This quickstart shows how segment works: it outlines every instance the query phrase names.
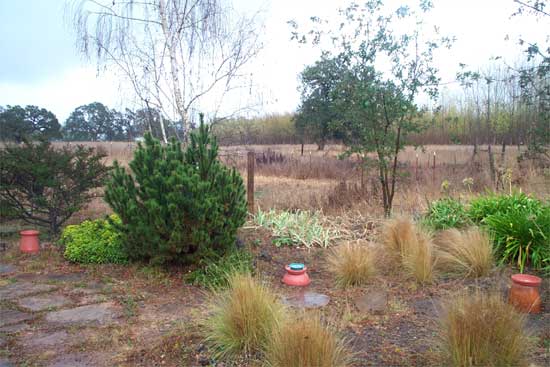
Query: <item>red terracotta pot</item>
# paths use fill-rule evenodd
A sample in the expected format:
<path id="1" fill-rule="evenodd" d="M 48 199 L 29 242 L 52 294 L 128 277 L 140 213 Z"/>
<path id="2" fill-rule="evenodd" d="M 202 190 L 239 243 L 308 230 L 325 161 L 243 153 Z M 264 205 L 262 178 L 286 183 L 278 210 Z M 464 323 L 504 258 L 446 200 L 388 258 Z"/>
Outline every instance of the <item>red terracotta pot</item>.
<path id="1" fill-rule="evenodd" d="M 290 266 L 286 264 L 285 269 L 287 271 L 282 280 L 286 285 L 295 286 L 305 286 L 309 285 L 311 281 L 307 273 L 307 267 L 303 265 L 303 269 L 299 270 L 292 270 Z"/>
<path id="2" fill-rule="evenodd" d="M 39 252 L 39 231 L 35 230 L 24 230 L 20 232 L 20 250 L 24 253 L 31 253 L 31 254 Z"/>
<path id="3" fill-rule="evenodd" d="M 509 303 L 515 306 L 518 311 L 525 313 L 541 313 L 541 298 L 539 293 L 539 289 L 541 282 L 541 278 L 532 275 L 522 274 L 516 274 L 511 276 L 512 281 L 512 285 L 509 292 Z"/>

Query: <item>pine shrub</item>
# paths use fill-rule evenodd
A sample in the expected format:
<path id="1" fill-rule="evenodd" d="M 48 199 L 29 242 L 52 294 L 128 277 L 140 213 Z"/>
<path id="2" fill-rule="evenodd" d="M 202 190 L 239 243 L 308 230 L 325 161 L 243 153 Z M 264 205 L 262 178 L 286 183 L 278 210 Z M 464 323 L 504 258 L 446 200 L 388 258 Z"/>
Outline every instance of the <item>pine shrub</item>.
<path id="1" fill-rule="evenodd" d="M 210 256 L 222 255 L 235 245 L 237 229 L 244 224 L 246 213 L 245 191 L 242 179 L 237 172 L 224 166 L 217 160 L 218 147 L 208 128 L 202 120 L 198 131 L 191 132 L 189 144 L 185 151 L 179 142 L 173 140 L 165 146 L 149 135 L 145 136 L 144 146 L 140 143 L 129 166 L 131 174 L 116 162 L 113 173 L 106 187 L 105 196 L 106 201 L 122 221 L 119 228 L 122 233 L 127 252 L 132 259 L 144 260 L 159 264 L 171 261 L 191 263 Z"/>

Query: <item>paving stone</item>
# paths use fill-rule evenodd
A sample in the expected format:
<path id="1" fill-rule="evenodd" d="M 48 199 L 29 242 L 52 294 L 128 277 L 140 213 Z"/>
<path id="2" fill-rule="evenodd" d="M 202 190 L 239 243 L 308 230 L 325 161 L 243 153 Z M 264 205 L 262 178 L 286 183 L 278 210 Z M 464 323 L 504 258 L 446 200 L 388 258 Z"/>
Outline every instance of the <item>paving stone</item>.
<path id="1" fill-rule="evenodd" d="M 357 308 L 360 312 L 373 313 L 382 313 L 387 309 L 388 296 L 386 292 L 378 290 L 375 290 L 358 296 L 354 298 L 354 303 Z"/>
<path id="2" fill-rule="evenodd" d="M 10 363 L 8 359 L 2 358 L 0 358 L 0 367 L 13 367 L 14 365 Z"/>
<path id="3" fill-rule="evenodd" d="M 47 292 L 52 291 L 57 289 L 58 287 L 52 285 L 42 284 L 36 284 L 28 282 L 16 282 L 0 288 L 0 299 L 9 300 L 18 298 L 34 294 Z"/>
<path id="4" fill-rule="evenodd" d="M 44 276 L 46 280 L 53 281 L 70 282 L 74 282 L 83 280 L 86 276 L 84 272 L 78 272 L 74 273 L 69 273 L 51 274 L 47 274 Z"/>
<path id="5" fill-rule="evenodd" d="M 17 269 L 17 267 L 13 265 L 9 264 L 0 264 L 0 274 L 7 274 L 15 272 Z"/>
<path id="6" fill-rule="evenodd" d="M 32 319 L 33 315 L 15 310 L 4 309 L 0 309 L 0 326 L 2 326 L 20 323 L 20 322 Z"/>
<path id="7" fill-rule="evenodd" d="M 18 323 L 20 324 L 16 324 L 0 327 L 0 333 L 11 334 L 13 334 L 18 333 L 27 329 L 31 326 L 25 323 Z"/>
<path id="8" fill-rule="evenodd" d="M 106 302 L 108 299 L 108 297 L 102 294 L 87 294 L 83 296 L 82 296 L 78 302 L 78 305 L 85 305 L 99 303 Z"/>
<path id="9" fill-rule="evenodd" d="M 83 352 L 79 353 L 65 354 L 59 357 L 46 366 L 51 367 L 93 367 L 110 365 L 104 362 L 107 358 L 107 354 L 99 352 L 93 353 L 87 353 Z"/>
<path id="10" fill-rule="evenodd" d="M 61 330 L 63 331 L 59 331 L 51 333 L 45 332 L 41 332 L 35 335 L 25 336 L 25 345 L 39 348 L 42 347 L 63 346 L 67 344 L 67 340 L 70 336 L 67 331 Z"/>
<path id="11" fill-rule="evenodd" d="M 119 312 L 115 308 L 115 304 L 112 302 L 104 302 L 106 303 L 95 304 L 78 307 L 59 311 L 51 312 L 46 315 L 45 320 L 52 323 L 70 324 L 77 323 L 97 323 L 102 324 L 111 322 L 119 316 Z"/>
<path id="12" fill-rule="evenodd" d="M 328 304 L 330 300 L 329 296 L 313 292 L 299 292 L 296 294 L 282 299 L 283 303 L 293 307 L 302 308 L 317 308 L 322 307 Z"/>
<path id="13" fill-rule="evenodd" d="M 6 338 L 0 336 L 0 348 L 4 347 L 7 343 L 7 342 Z"/>
<path id="14" fill-rule="evenodd" d="M 71 300 L 63 295 L 55 294 L 45 294 L 47 295 L 33 296 L 21 299 L 17 302 L 19 306 L 34 312 L 36 312 L 64 306 L 71 304 Z"/>

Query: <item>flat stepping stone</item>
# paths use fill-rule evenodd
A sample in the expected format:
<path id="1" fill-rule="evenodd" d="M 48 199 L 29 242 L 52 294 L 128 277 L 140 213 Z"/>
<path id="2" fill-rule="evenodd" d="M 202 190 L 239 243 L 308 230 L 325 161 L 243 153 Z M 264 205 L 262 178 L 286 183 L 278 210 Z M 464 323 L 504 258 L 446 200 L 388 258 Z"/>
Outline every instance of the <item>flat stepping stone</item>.
<path id="1" fill-rule="evenodd" d="M 0 358 L 0 367 L 13 367 L 14 365 L 10 363 L 8 359 L 2 358 Z"/>
<path id="2" fill-rule="evenodd" d="M 0 274 L 7 274 L 15 272 L 17 269 L 17 267 L 13 265 L 9 264 L 0 264 Z"/>
<path id="3" fill-rule="evenodd" d="M 33 319 L 33 315 L 23 312 L 16 310 L 0 309 L 0 327 L 6 325 L 17 324 L 23 321 L 29 320 Z"/>
<path id="4" fill-rule="evenodd" d="M 59 357 L 46 366 L 49 367 L 93 367 L 111 365 L 105 362 L 108 358 L 107 354 L 99 352 L 93 353 L 88 352 L 88 353 L 82 352 L 84 353 L 79 353 L 65 354 Z"/>
<path id="5" fill-rule="evenodd" d="M 17 302 L 20 307 L 27 309 L 34 312 L 37 312 L 45 310 L 49 310 L 60 307 L 68 305 L 72 303 L 70 299 L 62 295 L 54 294 L 47 294 L 45 295 L 33 296 L 21 299 Z"/>
<path id="6" fill-rule="evenodd" d="M 61 346 L 68 344 L 68 340 L 70 336 L 67 331 L 61 330 L 63 331 L 59 331 L 51 333 L 43 332 L 38 334 L 25 336 L 24 340 L 25 346 L 30 346 L 38 348 L 42 348 L 63 345 Z"/>
<path id="7" fill-rule="evenodd" d="M 287 297 L 282 298 L 283 303 L 292 307 L 303 308 L 317 308 L 322 307 L 328 304 L 330 300 L 329 296 L 313 292 L 298 292 L 300 293 Z"/>
<path id="8" fill-rule="evenodd" d="M 115 308 L 115 304 L 112 302 L 107 302 L 103 303 L 89 305 L 63 310 L 48 313 L 45 318 L 46 321 L 52 323 L 68 324 L 89 323 L 97 323 L 102 324 L 112 322 L 119 316 L 119 312 Z"/>
<path id="9" fill-rule="evenodd" d="M 383 291 L 372 291 L 365 294 L 360 295 L 355 297 L 353 301 L 358 310 L 363 313 L 383 313 L 387 309 L 388 297 L 387 293 Z"/>
<path id="10" fill-rule="evenodd" d="M 41 284 L 37 284 L 26 282 L 16 282 L 0 288 L 0 299 L 9 300 L 18 298 L 30 295 L 52 291 L 59 288 L 53 285 Z"/>
<path id="11" fill-rule="evenodd" d="M 18 323 L 20 324 L 16 324 L 0 327 L 0 333 L 11 334 L 13 334 L 18 333 L 27 329 L 31 326 L 25 323 Z"/>

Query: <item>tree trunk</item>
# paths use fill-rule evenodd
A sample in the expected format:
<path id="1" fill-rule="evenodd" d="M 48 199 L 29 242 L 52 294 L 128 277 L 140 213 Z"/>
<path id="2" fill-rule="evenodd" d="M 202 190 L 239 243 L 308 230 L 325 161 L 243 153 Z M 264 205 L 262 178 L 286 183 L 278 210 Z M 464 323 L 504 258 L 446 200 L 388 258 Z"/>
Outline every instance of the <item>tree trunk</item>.
<path id="1" fill-rule="evenodd" d="M 166 41 L 166 49 L 167 49 L 170 61 L 171 73 L 174 95 L 174 100 L 178 114 L 180 115 L 183 131 L 182 141 L 187 142 L 189 130 L 189 123 L 186 110 L 184 106 L 183 97 L 181 91 L 179 79 L 179 72 L 174 42 L 174 35 L 169 32 L 166 13 L 165 0 L 159 0 L 159 12 L 162 30 Z M 163 132 L 163 138 L 166 144 L 167 142 L 164 126 L 161 118 L 161 125 Z"/>

